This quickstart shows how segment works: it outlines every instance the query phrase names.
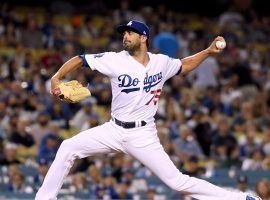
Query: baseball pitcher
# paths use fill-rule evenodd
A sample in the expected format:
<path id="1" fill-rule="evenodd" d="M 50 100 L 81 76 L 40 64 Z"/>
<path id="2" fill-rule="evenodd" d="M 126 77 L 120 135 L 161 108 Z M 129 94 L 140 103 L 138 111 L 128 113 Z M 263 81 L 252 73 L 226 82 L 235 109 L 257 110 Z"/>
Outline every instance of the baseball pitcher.
<path id="1" fill-rule="evenodd" d="M 217 37 L 208 48 L 194 55 L 181 59 L 174 59 L 162 54 L 153 54 L 148 51 L 148 41 L 150 36 L 148 26 L 142 22 L 134 20 L 126 24 L 117 26 L 117 30 L 123 37 L 123 44 L 124 50 L 120 52 L 107 52 L 99 54 L 89 54 L 73 57 L 64 64 L 51 79 L 51 93 L 63 100 L 72 103 L 77 102 L 90 95 L 90 92 L 75 81 L 68 83 L 62 83 L 61 80 L 65 75 L 81 66 L 96 70 L 110 78 L 112 91 L 111 120 L 102 125 L 84 131 L 71 138 L 64 141 L 61 145 L 55 159 L 48 172 L 41 187 L 36 195 L 36 200 L 53 200 L 57 198 L 58 192 L 62 185 L 64 179 L 76 158 L 83 158 L 96 153 L 108 153 L 112 151 L 122 152 L 128 154 L 137 159 L 146 166 L 166 184 L 173 189 L 188 194 L 194 198 L 204 200 L 257 200 L 261 199 L 244 193 L 228 191 L 203 180 L 182 174 L 176 167 L 165 152 L 158 139 L 154 118 L 158 105 L 158 100 L 161 94 L 165 81 L 175 75 L 179 76 L 187 74 L 194 69 L 209 56 L 221 52 L 225 45 L 221 47 L 215 44 L 218 42 L 225 43 L 224 37 Z"/>

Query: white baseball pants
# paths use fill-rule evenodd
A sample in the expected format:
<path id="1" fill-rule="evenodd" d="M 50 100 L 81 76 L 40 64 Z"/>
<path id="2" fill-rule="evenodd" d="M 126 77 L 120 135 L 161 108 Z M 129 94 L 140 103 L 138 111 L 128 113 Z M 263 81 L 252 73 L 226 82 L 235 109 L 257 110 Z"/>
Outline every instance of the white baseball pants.
<path id="1" fill-rule="evenodd" d="M 191 197 L 202 200 L 246 200 L 246 195 L 242 193 L 238 193 L 226 190 L 200 179 L 191 177 L 183 174 L 178 170 L 164 150 L 160 143 L 154 123 L 142 127 L 130 129 L 125 129 L 117 125 L 110 121 L 100 126 L 84 131 L 73 137 L 64 141 L 61 145 L 57 153 L 56 157 L 49 170 L 40 189 L 39 190 L 36 195 L 36 200 L 55 200 L 64 180 L 73 164 L 74 160 L 77 158 L 83 158 L 96 153 L 108 153 L 114 151 L 127 153 L 137 159 L 147 167 L 161 179 L 166 184 L 172 189 L 190 194 Z"/>

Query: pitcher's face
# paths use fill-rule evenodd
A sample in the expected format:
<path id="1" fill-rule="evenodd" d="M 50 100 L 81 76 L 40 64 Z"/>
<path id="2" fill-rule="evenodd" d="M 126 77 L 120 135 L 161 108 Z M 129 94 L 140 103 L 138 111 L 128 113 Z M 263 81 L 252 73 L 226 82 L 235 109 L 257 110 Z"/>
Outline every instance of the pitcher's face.
<path id="1" fill-rule="evenodd" d="M 141 45 L 141 41 L 140 39 L 141 35 L 139 35 L 139 34 L 132 31 L 125 31 L 123 34 L 123 43 L 124 49 L 130 53 L 131 55 L 136 51 L 140 49 Z"/>

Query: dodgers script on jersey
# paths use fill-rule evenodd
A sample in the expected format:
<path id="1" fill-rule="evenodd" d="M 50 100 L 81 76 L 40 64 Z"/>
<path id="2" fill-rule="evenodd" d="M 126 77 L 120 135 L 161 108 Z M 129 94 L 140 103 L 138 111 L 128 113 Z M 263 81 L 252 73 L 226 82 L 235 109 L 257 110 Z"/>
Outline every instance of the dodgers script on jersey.
<path id="1" fill-rule="evenodd" d="M 144 120 L 148 122 L 148 123 L 154 121 L 154 116 L 157 110 L 159 98 L 165 81 L 180 72 L 181 68 L 181 60 L 171 58 L 165 55 L 148 53 L 150 60 L 146 67 L 144 66 L 137 61 L 126 51 L 122 51 L 118 53 L 112 52 L 107 52 L 100 54 L 86 54 L 84 57 L 84 65 L 91 67 L 92 70 L 96 70 L 104 74 L 109 77 L 111 81 L 112 93 L 113 98 L 112 101 L 112 115 L 118 119 L 125 121 Z"/>

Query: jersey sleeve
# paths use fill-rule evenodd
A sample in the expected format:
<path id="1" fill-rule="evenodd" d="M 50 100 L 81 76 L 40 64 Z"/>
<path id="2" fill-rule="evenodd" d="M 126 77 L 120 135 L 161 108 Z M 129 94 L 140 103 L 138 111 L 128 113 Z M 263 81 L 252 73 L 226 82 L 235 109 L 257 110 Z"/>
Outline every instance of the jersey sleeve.
<path id="1" fill-rule="evenodd" d="M 113 65 L 112 67 L 113 54 L 115 53 L 111 52 L 104 52 L 106 53 L 94 54 L 88 54 L 80 55 L 81 58 L 83 62 L 83 66 L 85 67 L 89 67 L 93 70 L 96 70 L 105 75 L 110 77 L 113 76 Z"/>
<path id="2" fill-rule="evenodd" d="M 165 79 L 167 80 L 173 76 L 181 73 L 182 67 L 182 63 L 180 59 L 176 59 L 169 57 L 167 57 L 167 64 L 165 72 Z"/>

